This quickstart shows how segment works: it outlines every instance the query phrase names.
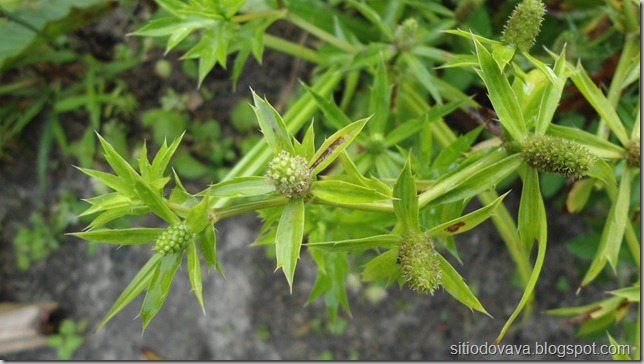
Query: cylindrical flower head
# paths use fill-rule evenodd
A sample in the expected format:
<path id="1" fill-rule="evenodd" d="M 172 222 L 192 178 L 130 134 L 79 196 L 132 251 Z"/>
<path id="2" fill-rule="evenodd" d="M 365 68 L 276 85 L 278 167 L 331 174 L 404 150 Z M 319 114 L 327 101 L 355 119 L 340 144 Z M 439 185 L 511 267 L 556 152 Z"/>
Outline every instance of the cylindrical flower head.
<path id="1" fill-rule="evenodd" d="M 405 20 L 402 24 L 397 27 L 396 32 L 394 36 L 394 43 L 396 47 L 400 50 L 406 50 L 412 47 L 416 41 L 418 26 L 416 19 L 411 18 Z"/>
<path id="2" fill-rule="evenodd" d="M 545 12 L 545 5 L 539 0 L 525 0 L 517 5 L 506 24 L 503 32 L 502 39 L 507 43 L 514 46 L 521 51 L 527 52 L 533 45 L 537 36 L 538 36 Z"/>
<path id="3" fill-rule="evenodd" d="M 267 182 L 275 187 L 276 192 L 288 198 L 305 196 L 309 192 L 312 182 L 312 174 L 311 170 L 308 166 L 307 160 L 300 156 L 292 156 L 284 150 L 269 163 L 269 168 L 266 174 Z"/>
<path id="4" fill-rule="evenodd" d="M 626 158 L 629 166 L 639 168 L 641 159 L 640 158 L 641 151 L 640 148 L 640 140 L 633 140 L 627 145 L 626 152 Z"/>
<path id="5" fill-rule="evenodd" d="M 157 239 L 156 245 L 153 249 L 163 255 L 179 253 L 185 250 L 190 242 L 193 240 L 194 236 L 185 223 L 178 223 L 180 224 L 175 224 L 167 228 Z"/>
<path id="6" fill-rule="evenodd" d="M 435 249 L 432 241 L 430 237 L 424 234 L 411 233 L 403 238 L 398 249 L 398 263 L 401 267 L 401 271 L 404 278 L 412 289 L 424 293 L 432 294 L 438 287 L 441 282 L 442 271 L 439 265 L 438 254 Z"/>
<path id="7" fill-rule="evenodd" d="M 570 178 L 579 179 L 585 176 L 595 163 L 597 158 L 589 149 L 579 143 L 558 137 L 543 135 L 541 136 L 533 136 L 526 138 L 522 145 L 522 156 L 525 162 L 531 167 L 541 172 L 556 174 Z"/>

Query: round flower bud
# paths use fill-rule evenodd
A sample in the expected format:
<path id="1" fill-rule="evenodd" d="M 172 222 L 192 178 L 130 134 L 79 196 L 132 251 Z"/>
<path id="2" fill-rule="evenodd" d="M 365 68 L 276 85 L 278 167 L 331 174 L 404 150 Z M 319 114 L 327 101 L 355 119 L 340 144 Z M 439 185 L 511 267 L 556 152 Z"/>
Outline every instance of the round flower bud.
<path id="1" fill-rule="evenodd" d="M 641 155 L 640 146 L 640 140 L 632 140 L 627 146 L 625 155 L 628 163 L 630 166 L 640 168 L 640 153 Z"/>
<path id="2" fill-rule="evenodd" d="M 416 19 L 410 18 L 405 20 L 402 24 L 397 27 L 393 42 L 398 50 L 407 50 L 413 46 L 416 41 L 418 26 Z"/>
<path id="3" fill-rule="evenodd" d="M 442 271 L 439 265 L 438 254 L 435 249 L 431 238 L 424 234 L 412 233 L 405 236 L 400 243 L 398 250 L 398 263 L 401 267 L 401 271 L 404 278 L 412 289 L 424 293 L 432 294 L 438 287 L 441 282 Z"/>
<path id="4" fill-rule="evenodd" d="M 309 192 L 312 181 L 312 174 L 311 170 L 308 166 L 307 160 L 300 156 L 291 156 L 287 151 L 281 151 L 269 164 L 268 170 L 266 174 L 266 178 L 268 183 L 275 187 L 276 192 L 288 198 L 295 197 L 303 197 Z"/>
<path id="5" fill-rule="evenodd" d="M 517 5 L 505 26 L 502 37 L 503 41 L 514 46 L 521 51 L 527 52 L 533 45 L 537 36 L 538 36 L 545 12 L 545 5 L 539 0 L 525 0 Z"/>
<path id="6" fill-rule="evenodd" d="M 185 223 L 178 223 L 180 224 L 175 224 L 169 227 L 158 237 L 154 250 L 163 255 L 179 253 L 185 250 L 194 237 Z"/>
<path id="7" fill-rule="evenodd" d="M 531 167 L 541 172 L 556 174 L 570 178 L 579 179 L 585 176 L 596 161 L 597 157 L 589 151 L 589 149 L 579 143 L 558 137 L 544 135 L 540 136 L 533 136 L 526 138 L 522 145 L 522 156 L 525 162 Z"/>

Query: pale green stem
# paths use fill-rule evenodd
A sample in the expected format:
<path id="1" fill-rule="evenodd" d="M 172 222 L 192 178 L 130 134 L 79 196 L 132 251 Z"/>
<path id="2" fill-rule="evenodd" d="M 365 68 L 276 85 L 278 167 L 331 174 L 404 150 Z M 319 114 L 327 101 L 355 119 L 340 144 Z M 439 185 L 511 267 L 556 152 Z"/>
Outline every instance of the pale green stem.
<path id="1" fill-rule="evenodd" d="M 632 359 L 640 361 L 641 346 L 640 348 L 641 342 L 641 302 L 637 302 L 637 315 L 635 332 L 633 344 L 634 349 Z"/>
<path id="2" fill-rule="evenodd" d="M 320 56 L 313 50 L 304 46 L 283 39 L 269 34 L 264 34 L 264 44 L 268 47 L 292 56 L 301 58 L 312 63 L 320 64 L 324 63 Z"/>
<path id="3" fill-rule="evenodd" d="M 628 248 L 633 258 L 637 265 L 638 269 L 640 268 L 640 259 L 641 251 L 639 239 L 637 237 L 633 228 L 633 225 L 627 222 L 625 232 L 625 237 Z"/>
<path id="4" fill-rule="evenodd" d="M 269 11 L 253 13 L 243 14 L 235 16 L 232 19 L 233 22 L 238 23 L 248 22 L 254 20 L 267 18 L 279 15 L 281 16 L 286 15 L 286 10 L 273 10 Z"/>
<path id="5" fill-rule="evenodd" d="M 287 13 L 286 17 L 290 22 L 304 30 L 314 35 L 320 39 L 325 41 L 330 44 L 342 50 L 352 54 L 355 54 L 359 52 L 359 48 L 356 47 L 338 38 L 332 34 L 326 31 L 291 13 Z"/>

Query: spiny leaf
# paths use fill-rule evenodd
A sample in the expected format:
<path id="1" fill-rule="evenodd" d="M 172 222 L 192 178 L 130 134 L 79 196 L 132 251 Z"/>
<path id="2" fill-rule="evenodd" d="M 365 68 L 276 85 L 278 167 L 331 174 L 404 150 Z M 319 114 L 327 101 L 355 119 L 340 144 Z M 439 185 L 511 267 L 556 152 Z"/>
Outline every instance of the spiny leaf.
<path id="1" fill-rule="evenodd" d="M 282 268 L 286 276 L 291 292 L 292 290 L 293 280 L 296 264 L 299 258 L 304 229 L 304 201 L 300 198 L 295 198 L 289 200 L 284 209 L 280 218 L 275 241 L 276 247 L 277 268 Z"/>
<path id="2" fill-rule="evenodd" d="M 527 135 L 527 128 L 516 96 L 506 77 L 502 73 L 498 65 L 484 46 L 475 38 L 473 38 L 481 69 L 479 73 L 487 88 L 490 100 L 497 114 L 502 125 L 504 126 L 515 141 L 522 141 Z"/>
<path id="3" fill-rule="evenodd" d="M 152 279 L 158 265 L 161 259 L 161 254 L 155 254 L 137 274 L 115 302 L 105 317 L 97 327 L 94 332 L 99 330 L 113 317 L 126 306 L 147 287 Z"/>
<path id="4" fill-rule="evenodd" d="M 143 320 L 143 331 L 147 327 L 152 318 L 159 312 L 168 294 L 176 272 L 180 265 L 183 256 L 183 252 L 179 253 L 171 254 L 162 257 L 155 270 L 143 303 L 140 313 Z"/>
<path id="5" fill-rule="evenodd" d="M 209 215 L 210 195 L 209 190 L 199 203 L 195 206 L 191 208 L 185 220 L 187 225 L 192 233 L 199 233 L 205 229 L 209 222 Z"/>
<path id="6" fill-rule="evenodd" d="M 366 264 L 362 274 L 362 281 L 376 281 L 397 275 L 400 271 L 400 267 L 397 263 L 398 253 L 398 249 L 394 248 L 383 253 L 374 258 Z"/>
<path id="7" fill-rule="evenodd" d="M 409 231 L 418 232 L 419 228 L 419 219 L 418 212 L 419 208 L 418 203 L 417 189 L 415 179 L 411 172 L 411 160 L 408 158 L 393 189 L 394 197 L 393 205 L 395 213 L 405 233 Z"/>
<path id="8" fill-rule="evenodd" d="M 317 175 L 336 159 L 339 154 L 357 137 L 369 119 L 368 117 L 357 121 L 341 129 L 328 138 L 317 151 L 311 160 L 309 166 L 313 171 L 313 175 Z"/>
<path id="9" fill-rule="evenodd" d="M 397 235 L 386 234 L 371 237 L 337 241 L 317 242 L 305 244 L 309 247 L 319 248 L 326 251 L 361 251 L 381 247 L 388 247 L 400 240 L 401 237 Z"/>
<path id="10" fill-rule="evenodd" d="M 188 269 L 189 277 L 191 284 L 193 290 L 197 299 L 205 314 L 204 302 L 203 300 L 202 287 L 203 285 L 201 275 L 201 263 L 197 253 L 196 247 L 196 243 L 194 241 L 189 244 L 187 256 L 188 256 Z"/>
<path id="11" fill-rule="evenodd" d="M 496 209 L 501 204 L 502 200 L 511 192 L 509 191 L 500 196 L 488 205 L 471 213 L 441 224 L 432 228 L 425 233 L 433 237 L 444 237 L 462 233 L 467 231 L 475 227 L 493 215 Z"/>
<path id="12" fill-rule="evenodd" d="M 488 312 L 483 307 L 479 301 L 466 284 L 463 279 L 447 260 L 445 260 L 440 254 L 436 254 L 439 260 L 439 265 L 442 271 L 441 280 L 441 284 L 449 294 L 468 307 L 475 310 L 490 316 Z"/>
<path id="13" fill-rule="evenodd" d="M 102 229 L 84 232 L 73 233 L 69 234 L 89 241 L 106 243 L 111 244 L 130 245 L 150 243 L 155 241 L 156 239 L 165 229 L 161 228 L 132 228 L 128 229 Z"/>
<path id="14" fill-rule="evenodd" d="M 292 135 L 289 133 L 283 120 L 277 111 L 269 104 L 267 100 L 260 98 L 255 92 L 251 90 L 253 95 L 254 104 L 253 109 L 257 117 L 261 129 L 268 143 L 273 150 L 274 154 L 277 154 L 283 150 L 287 152 L 291 155 L 295 155 L 295 151 L 292 142 Z"/>
<path id="15" fill-rule="evenodd" d="M 218 183 L 210 188 L 210 194 L 214 197 L 231 197 L 254 196 L 267 194 L 272 192 L 274 188 L 266 182 L 266 178 L 258 176 L 250 176 L 246 177 L 238 177 Z"/>
<path id="16" fill-rule="evenodd" d="M 179 223 L 180 219 L 169 208 L 165 203 L 164 198 L 140 177 L 134 181 L 135 191 L 137 194 L 154 213 L 168 222 L 172 224 Z"/>
<path id="17" fill-rule="evenodd" d="M 391 199 L 391 196 L 385 195 L 374 189 L 357 185 L 347 182 L 339 180 L 325 180 L 314 182 L 310 193 L 317 198 L 331 203 L 344 204 L 355 204 L 368 203 L 382 201 Z"/>

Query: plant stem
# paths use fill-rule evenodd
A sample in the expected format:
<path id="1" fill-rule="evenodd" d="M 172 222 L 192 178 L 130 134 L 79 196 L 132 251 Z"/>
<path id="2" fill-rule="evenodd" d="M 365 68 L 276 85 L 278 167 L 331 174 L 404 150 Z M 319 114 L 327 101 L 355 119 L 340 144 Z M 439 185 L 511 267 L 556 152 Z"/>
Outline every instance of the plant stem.
<path id="1" fill-rule="evenodd" d="M 269 34 L 264 34 L 264 44 L 268 47 L 289 55 L 301 58 L 312 63 L 320 64 L 324 63 L 322 58 L 314 50 Z"/>
<path id="2" fill-rule="evenodd" d="M 627 245 L 633 258 L 636 263 L 638 268 L 641 267 L 640 263 L 640 259 L 641 252 L 640 247 L 640 243 L 633 229 L 632 224 L 626 224 L 625 236 Z"/>
<path id="3" fill-rule="evenodd" d="M 336 47 L 351 54 L 355 54 L 359 52 L 359 49 L 345 41 L 338 38 L 332 34 L 289 12 L 286 16 L 287 19 L 295 25 L 308 32 Z"/>
<path id="4" fill-rule="evenodd" d="M 275 16 L 282 16 L 286 15 L 286 11 L 282 10 L 272 10 L 268 11 L 253 13 L 243 14 L 234 16 L 232 19 L 233 22 L 238 23 L 248 22 L 254 20 L 272 17 Z"/>

